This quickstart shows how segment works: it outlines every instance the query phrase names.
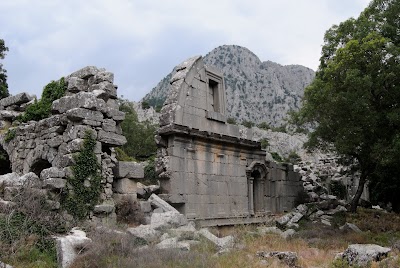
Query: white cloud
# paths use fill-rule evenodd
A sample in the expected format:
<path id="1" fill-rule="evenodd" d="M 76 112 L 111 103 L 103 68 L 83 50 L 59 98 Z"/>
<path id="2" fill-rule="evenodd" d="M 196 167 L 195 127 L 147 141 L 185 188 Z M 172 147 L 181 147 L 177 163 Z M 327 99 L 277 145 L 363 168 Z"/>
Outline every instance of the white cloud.
<path id="1" fill-rule="evenodd" d="M 211 1 L 157 0 L 142 1 L 136 0 L 73 0 L 67 1 L 53 0 L 30 1 L 26 0 L 0 1 L 1 18 L 0 38 L 4 39 L 10 49 L 3 66 L 8 70 L 10 91 L 16 93 L 24 89 L 40 95 L 41 89 L 48 81 L 58 78 L 86 65 L 97 65 L 108 69 L 116 74 L 116 82 L 119 86 L 119 94 L 132 99 L 138 100 L 178 63 L 188 57 L 199 54 L 204 54 L 217 46 L 225 44 L 234 44 L 247 47 L 263 60 L 270 60 L 283 64 L 301 64 L 314 69 L 317 68 L 324 32 L 330 27 L 352 16 L 357 16 L 368 4 L 368 0 L 304 0 L 300 1 L 288 0 L 273 1 L 251 0 L 246 1 L 230 0 Z"/>

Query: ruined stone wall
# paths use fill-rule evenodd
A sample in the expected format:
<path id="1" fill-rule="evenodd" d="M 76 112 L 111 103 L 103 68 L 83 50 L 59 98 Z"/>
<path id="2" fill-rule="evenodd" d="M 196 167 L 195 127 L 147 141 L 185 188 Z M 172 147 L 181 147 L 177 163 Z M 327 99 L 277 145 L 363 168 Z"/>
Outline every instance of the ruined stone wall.
<path id="1" fill-rule="evenodd" d="M 74 163 L 74 154 L 81 150 L 86 131 L 90 131 L 96 140 L 95 154 L 101 166 L 102 183 L 103 189 L 100 197 L 103 202 L 109 202 L 111 206 L 97 208 L 98 212 L 114 212 L 112 198 L 113 194 L 114 170 L 117 163 L 113 147 L 125 144 L 126 140 L 122 133 L 120 124 L 126 115 L 118 110 L 117 95 L 117 87 L 113 83 L 114 75 L 106 70 L 90 66 L 71 74 L 65 78 L 67 89 L 65 96 L 53 102 L 52 107 L 52 116 L 46 119 L 22 123 L 14 127 L 10 126 L 15 117 L 24 110 L 20 106 L 33 98 L 21 94 L 0 100 L 1 120 L 3 130 L 0 135 L 0 144 L 8 154 L 11 165 L 12 171 L 20 175 L 31 172 L 35 173 L 42 183 L 44 188 L 53 191 L 59 191 L 65 187 L 67 176 L 71 176 L 71 167 Z M 4 139 L 11 130 L 15 137 L 8 141 Z M 117 179 L 125 179 L 120 174 Z"/>
<path id="2" fill-rule="evenodd" d="M 160 123 L 157 140 L 159 148 L 157 162 L 157 170 L 160 174 L 162 197 L 191 219 L 197 220 L 203 225 L 235 224 L 233 223 L 262 221 L 268 213 L 289 210 L 293 207 L 294 199 L 300 189 L 300 175 L 294 172 L 292 167 L 279 165 L 265 160 L 266 152 L 261 150 L 260 143 L 253 141 L 251 129 L 241 129 L 237 126 L 226 123 L 225 108 L 225 90 L 223 77 L 219 72 L 204 65 L 201 57 L 194 57 L 189 59 L 176 67 L 170 82 L 171 86 L 169 95 L 161 112 Z"/>

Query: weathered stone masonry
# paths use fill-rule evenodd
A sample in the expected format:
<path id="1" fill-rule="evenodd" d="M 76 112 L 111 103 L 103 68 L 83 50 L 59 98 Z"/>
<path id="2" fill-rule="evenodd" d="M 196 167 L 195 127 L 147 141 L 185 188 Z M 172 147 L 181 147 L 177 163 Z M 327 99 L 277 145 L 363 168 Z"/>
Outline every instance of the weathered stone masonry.
<path id="1" fill-rule="evenodd" d="M 219 72 L 205 65 L 201 57 L 195 57 L 187 60 L 176 67 L 174 74 L 170 81 L 170 88 L 169 95 L 161 111 L 160 126 L 156 139 L 158 146 L 157 171 L 160 175 L 162 197 L 173 205 L 190 219 L 196 220 L 202 225 L 217 225 L 263 221 L 268 213 L 289 210 L 293 207 L 294 200 L 301 187 L 299 174 L 294 172 L 292 165 L 280 165 L 266 160 L 266 152 L 261 149 L 260 143 L 252 140 L 252 133 L 251 129 L 242 130 L 237 126 L 226 123 L 225 110 L 225 90 L 223 77 Z"/>
<path id="2" fill-rule="evenodd" d="M 12 171 L 18 175 L 22 175 L 31 172 L 35 173 L 44 188 L 51 192 L 60 192 L 65 186 L 67 177 L 72 175 L 70 167 L 74 164 L 73 155 L 81 150 L 86 131 L 90 131 L 96 140 L 95 153 L 101 166 L 102 183 L 103 189 L 101 196 L 102 204 L 96 207 L 94 213 L 101 216 L 114 214 L 114 204 L 113 197 L 127 196 L 136 199 L 136 183 L 134 179 L 143 177 L 143 168 L 137 168 L 135 163 L 126 163 L 117 161 L 113 147 L 125 144 L 126 140 L 122 133 L 120 124 L 125 117 L 124 113 L 120 111 L 117 101 L 117 88 L 113 83 L 114 75 L 106 70 L 88 66 L 64 78 L 67 84 L 66 96 L 54 101 L 52 105 L 52 116 L 46 119 L 24 123 L 7 131 L 15 131 L 15 137 L 7 143 L 4 138 L 6 134 L 1 135 L 0 144 L 8 154 Z M 0 129 L 5 126 L 9 127 L 14 118 L 23 111 L 22 105 L 32 100 L 25 92 L 17 95 L 0 100 L 0 109 L 2 115 L 0 119 Z"/>

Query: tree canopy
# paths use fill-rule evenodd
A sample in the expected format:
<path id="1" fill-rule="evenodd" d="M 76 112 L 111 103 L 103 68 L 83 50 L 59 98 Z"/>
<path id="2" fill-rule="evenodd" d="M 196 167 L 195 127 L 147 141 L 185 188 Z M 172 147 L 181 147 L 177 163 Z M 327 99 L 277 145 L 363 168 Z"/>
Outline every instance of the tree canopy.
<path id="1" fill-rule="evenodd" d="M 9 95 L 8 88 L 6 71 L 7 70 L 3 69 L 3 65 L 0 61 L 0 99 L 1 99 L 8 96 Z M 3 39 L 0 39 L 0 59 L 3 60 L 5 56 L 7 51 L 8 51 L 8 47 L 5 46 L 5 43 Z"/>
<path id="2" fill-rule="evenodd" d="M 130 101 L 121 101 L 120 110 L 126 113 L 125 118 L 121 125 L 122 131 L 127 140 L 126 144 L 122 146 L 122 149 L 125 154 L 137 160 L 145 160 L 150 157 L 155 156 L 157 148 L 155 142 L 154 137 L 156 130 L 157 126 L 152 124 L 149 122 L 139 122 L 137 115 L 135 111 L 132 107 Z"/>
<path id="3" fill-rule="evenodd" d="M 308 147 L 335 151 L 340 155 L 357 162 L 361 173 L 358 189 L 351 203 L 351 211 L 355 211 L 366 182 L 383 177 L 380 171 L 386 167 L 394 168 L 396 164 L 394 159 L 400 155 L 400 28 L 400 1 L 390 0 L 373 0 L 357 19 L 350 18 L 339 25 L 335 25 L 326 32 L 320 60 L 320 65 L 315 79 L 310 86 L 306 88 L 302 108 L 294 117 L 301 124 L 310 123 L 314 129 L 309 136 Z"/>

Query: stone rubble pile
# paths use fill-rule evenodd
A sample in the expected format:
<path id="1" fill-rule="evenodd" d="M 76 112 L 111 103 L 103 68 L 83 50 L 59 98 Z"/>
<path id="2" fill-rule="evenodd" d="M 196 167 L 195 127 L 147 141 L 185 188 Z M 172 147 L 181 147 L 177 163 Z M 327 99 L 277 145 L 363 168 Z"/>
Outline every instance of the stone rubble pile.
<path id="1" fill-rule="evenodd" d="M 221 254 L 234 248 L 235 241 L 233 236 L 218 237 L 213 234 L 206 228 L 196 230 L 194 222 L 189 222 L 185 216 L 179 212 L 173 207 L 153 193 L 148 200 L 152 207 L 151 217 L 149 223 L 140 225 L 136 227 L 127 228 L 125 232 L 109 230 L 109 232 L 118 232 L 123 235 L 128 235 L 132 240 L 141 241 L 142 246 L 137 249 L 142 250 L 151 247 L 158 249 L 174 249 L 178 250 L 189 251 L 193 245 L 200 243 L 201 236 L 215 245 L 218 250 L 217 254 Z M 67 268 L 80 253 L 81 247 L 90 247 L 91 239 L 87 238 L 85 233 L 77 229 L 73 229 L 69 235 L 61 237 L 57 237 L 57 250 L 59 266 L 63 268 Z"/>
<path id="2" fill-rule="evenodd" d="M 345 166 L 338 164 L 338 157 L 328 157 L 312 163 L 308 162 L 301 162 L 294 166 L 294 170 L 302 175 L 303 186 L 309 197 L 310 201 L 315 202 L 322 200 L 329 194 L 332 195 L 337 194 L 333 189 L 332 185 L 338 185 L 343 188 L 342 196 L 336 196 L 339 198 L 346 200 L 350 200 L 357 189 L 359 177 L 360 176 L 359 172 L 353 172 L 351 166 Z M 364 191 L 363 199 L 368 200 L 368 191 Z"/>

